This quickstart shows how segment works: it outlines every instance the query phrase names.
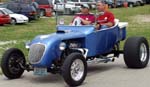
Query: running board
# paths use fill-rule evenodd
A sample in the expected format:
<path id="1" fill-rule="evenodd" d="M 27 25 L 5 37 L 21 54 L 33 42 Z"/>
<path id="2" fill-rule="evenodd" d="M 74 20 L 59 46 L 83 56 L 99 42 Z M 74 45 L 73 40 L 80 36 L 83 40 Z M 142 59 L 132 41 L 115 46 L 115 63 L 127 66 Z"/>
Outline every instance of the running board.
<path id="1" fill-rule="evenodd" d="M 91 60 L 87 60 L 87 63 L 91 64 L 92 63 L 103 63 L 114 62 L 115 58 L 113 57 L 109 57 L 111 58 L 95 58 Z"/>

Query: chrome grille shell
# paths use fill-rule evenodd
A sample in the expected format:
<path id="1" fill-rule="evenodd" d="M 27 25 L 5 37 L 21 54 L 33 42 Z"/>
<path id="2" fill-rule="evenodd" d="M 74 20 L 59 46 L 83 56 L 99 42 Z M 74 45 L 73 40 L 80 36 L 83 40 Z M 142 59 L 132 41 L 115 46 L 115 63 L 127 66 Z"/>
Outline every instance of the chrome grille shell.
<path id="1" fill-rule="evenodd" d="M 32 65 L 33 64 L 39 63 L 43 56 L 45 51 L 45 45 L 43 44 L 33 44 L 30 46 L 29 55 L 29 61 Z"/>

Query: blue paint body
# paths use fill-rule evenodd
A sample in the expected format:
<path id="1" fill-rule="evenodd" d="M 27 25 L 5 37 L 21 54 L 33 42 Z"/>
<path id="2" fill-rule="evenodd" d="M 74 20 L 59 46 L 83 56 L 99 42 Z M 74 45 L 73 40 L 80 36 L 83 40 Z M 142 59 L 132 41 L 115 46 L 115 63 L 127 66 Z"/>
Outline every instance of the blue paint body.
<path id="1" fill-rule="evenodd" d="M 42 57 L 40 62 L 36 64 L 32 64 L 33 66 L 40 67 L 50 67 L 52 63 L 53 60 L 58 59 L 59 59 L 61 54 L 61 50 L 59 48 L 60 43 L 65 40 L 76 39 L 76 40 L 80 40 L 82 47 L 88 49 L 88 52 L 87 57 L 94 56 L 96 55 L 110 52 L 113 48 L 115 44 L 122 40 L 124 40 L 126 37 L 126 31 L 125 26 L 123 29 L 119 29 L 119 27 L 117 26 L 107 29 L 95 31 L 94 28 L 94 26 L 57 26 L 57 31 L 64 31 L 67 33 L 54 33 L 46 35 L 40 35 L 34 38 L 30 44 L 30 45 L 38 43 L 43 44 L 44 44 L 46 48 L 44 53 Z"/>

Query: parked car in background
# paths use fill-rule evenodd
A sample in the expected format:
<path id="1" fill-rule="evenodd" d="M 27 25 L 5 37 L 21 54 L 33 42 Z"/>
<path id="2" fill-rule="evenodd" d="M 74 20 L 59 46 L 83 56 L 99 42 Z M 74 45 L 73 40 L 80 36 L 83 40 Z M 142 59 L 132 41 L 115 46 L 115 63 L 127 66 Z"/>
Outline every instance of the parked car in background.
<path id="1" fill-rule="evenodd" d="M 4 5 L 0 7 L 5 8 L 6 8 L 14 12 L 15 13 L 22 14 L 28 17 L 30 21 L 31 20 L 35 20 L 39 18 L 39 16 L 35 8 L 35 7 L 30 4 L 28 4 L 17 2 L 6 2 L 8 3 L 4 3 Z"/>
<path id="2" fill-rule="evenodd" d="M 2 25 L 10 23 L 11 19 L 9 15 L 7 14 L 6 14 L 0 10 L 0 25 Z"/>
<path id="3" fill-rule="evenodd" d="M 96 8 L 96 4 L 95 6 L 96 1 L 94 0 L 68 0 L 66 1 L 70 3 L 71 2 L 75 4 L 75 6 L 79 6 L 80 8 L 81 4 L 83 4 L 85 3 L 89 5 L 91 9 L 92 9 Z"/>
<path id="4" fill-rule="evenodd" d="M 19 2 L 29 4 L 33 6 L 34 6 L 35 10 L 36 9 L 39 16 L 39 17 L 42 16 L 51 16 L 52 12 L 52 4 L 49 2 L 52 0 L 16 0 Z"/>
<path id="5" fill-rule="evenodd" d="M 126 0 L 128 3 L 129 8 L 130 7 L 139 6 L 143 6 L 145 3 L 144 4 L 143 0 Z"/>
<path id="6" fill-rule="evenodd" d="M 3 3 L 0 3 L 0 8 L 3 7 L 5 8 L 7 6 Z"/>
<path id="7" fill-rule="evenodd" d="M 114 8 L 115 6 L 114 0 L 104 0 L 106 3 L 106 5 L 107 3 L 109 8 Z"/>
<path id="8" fill-rule="evenodd" d="M 125 0 L 117 0 L 116 3 L 116 7 L 123 7 L 124 5 Z"/>
<path id="9" fill-rule="evenodd" d="M 52 12 L 53 6 L 51 2 L 51 0 L 32 0 L 32 2 L 37 2 L 38 4 L 39 10 L 40 8 L 40 16 L 49 16 L 47 17 L 52 16 Z"/>
<path id="10" fill-rule="evenodd" d="M 150 4 L 150 0 L 141 0 L 146 4 Z"/>
<path id="11" fill-rule="evenodd" d="M 14 24 L 19 23 L 27 23 L 29 21 L 28 17 L 25 16 L 21 14 L 17 14 L 6 8 L 0 8 L 0 11 L 4 13 L 9 15 L 11 18 L 11 22 L 10 23 L 14 25 Z"/>
<path id="12" fill-rule="evenodd" d="M 74 3 L 70 1 L 68 2 L 69 1 L 66 2 L 62 0 L 51 0 L 51 2 L 53 6 L 53 10 L 59 12 L 67 14 L 73 14 L 80 11 L 80 6 L 76 6 L 75 3 Z"/>
<path id="13" fill-rule="evenodd" d="M 8 4 L 7 8 L 13 11 L 13 12 L 25 15 L 30 19 L 28 20 L 35 20 L 39 18 L 38 15 L 38 14 L 35 8 L 33 8 L 35 7 L 29 4 L 17 3 L 11 3 L 9 4 Z"/>

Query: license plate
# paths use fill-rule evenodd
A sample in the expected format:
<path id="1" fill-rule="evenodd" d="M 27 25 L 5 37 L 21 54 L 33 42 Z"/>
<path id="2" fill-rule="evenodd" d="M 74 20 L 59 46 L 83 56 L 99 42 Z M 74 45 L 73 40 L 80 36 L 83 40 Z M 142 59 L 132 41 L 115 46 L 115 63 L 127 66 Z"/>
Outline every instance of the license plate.
<path id="1" fill-rule="evenodd" d="M 34 75 L 44 76 L 48 74 L 47 72 L 47 68 L 34 68 Z"/>

